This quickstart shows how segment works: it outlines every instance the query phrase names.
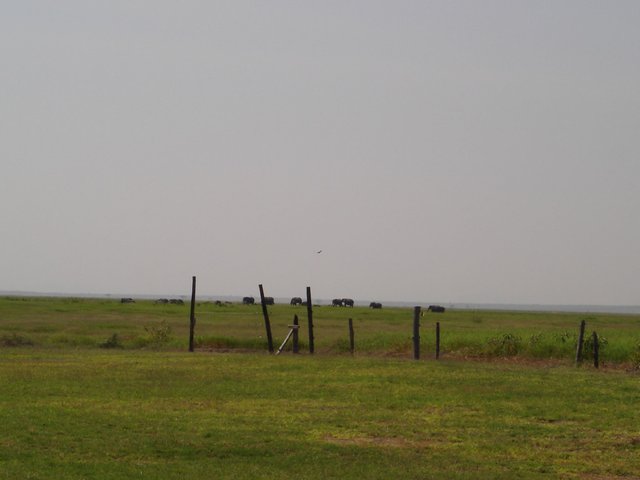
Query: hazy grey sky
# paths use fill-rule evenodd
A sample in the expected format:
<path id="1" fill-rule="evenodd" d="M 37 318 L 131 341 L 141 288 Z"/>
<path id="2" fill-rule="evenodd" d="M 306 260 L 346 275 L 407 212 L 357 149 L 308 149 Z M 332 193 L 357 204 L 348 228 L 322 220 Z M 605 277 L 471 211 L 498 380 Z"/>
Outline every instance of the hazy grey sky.
<path id="1" fill-rule="evenodd" d="M 200 294 L 256 295 L 258 282 L 273 296 L 303 295 L 308 284 L 317 298 L 347 297 L 375 300 L 464 302 L 640 304 L 640 1 L 371 1 L 318 1 L 6 0 L 0 4 L 0 213 L 1 217 L 0 290 L 106 293 L 189 293 L 191 276 L 197 275 Z"/>

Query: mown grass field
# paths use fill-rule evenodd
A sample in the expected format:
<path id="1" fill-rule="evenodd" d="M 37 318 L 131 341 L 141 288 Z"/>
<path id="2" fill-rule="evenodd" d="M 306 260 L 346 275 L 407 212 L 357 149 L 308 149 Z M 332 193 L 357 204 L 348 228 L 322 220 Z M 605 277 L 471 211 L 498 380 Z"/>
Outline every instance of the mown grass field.
<path id="1" fill-rule="evenodd" d="M 308 479 L 368 479 L 589 478 L 593 479 L 636 478 L 640 475 L 640 403 L 639 377 L 618 371 L 607 372 L 563 367 L 548 368 L 477 362 L 423 362 L 375 357 L 299 356 L 83 350 L 4 349 L 0 354 L 0 425 L 0 478 L 67 479 L 301 478 Z"/>
<path id="2" fill-rule="evenodd" d="M 638 338 L 638 316 L 454 311 L 422 318 L 423 355 L 429 360 L 411 361 L 411 309 L 346 309 L 323 307 L 314 310 L 317 355 L 267 355 L 260 306 L 199 304 L 197 311 L 198 351 L 187 353 L 189 307 L 81 299 L 4 299 L 0 302 L 0 479 L 261 478 L 419 479 L 538 478 L 613 479 L 640 478 L 640 377 L 631 363 Z M 573 367 L 571 338 L 582 319 L 608 341 L 602 355 L 612 368 Z M 306 325 L 305 309 L 276 304 L 270 311 L 276 341 L 283 338 L 295 311 Z M 444 359 L 430 360 L 434 321 L 442 322 Z M 346 319 L 355 319 L 357 355 L 347 354 Z M 515 353 L 498 346 L 505 333 L 520 339 Z"/>

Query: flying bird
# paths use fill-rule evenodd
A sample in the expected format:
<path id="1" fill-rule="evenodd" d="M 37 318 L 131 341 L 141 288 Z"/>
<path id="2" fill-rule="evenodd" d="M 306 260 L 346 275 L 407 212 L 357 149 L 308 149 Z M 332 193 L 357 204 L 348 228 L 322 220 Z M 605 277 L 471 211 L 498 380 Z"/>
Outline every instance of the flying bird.
<path id="1" fill-rule="evenodd" d="M 319 254 L 322 253 L 323 250 L 320 250 L 315 253 Z"/>

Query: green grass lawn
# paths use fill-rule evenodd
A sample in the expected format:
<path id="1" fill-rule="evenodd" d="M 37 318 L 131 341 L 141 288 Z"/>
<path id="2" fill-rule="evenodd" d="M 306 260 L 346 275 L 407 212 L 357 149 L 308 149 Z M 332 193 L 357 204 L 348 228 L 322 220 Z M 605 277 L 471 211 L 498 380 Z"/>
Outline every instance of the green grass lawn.
<path id="1" fill-rule="evenodd" d="M 375 357 L 266 355 L 51 348 L 0 348 L 0 478 L 65 479 L 164 479 L 257 478 L 352 479 L 605 478 L 638 478 L 640 471 L 640 377 L 621 371 L 603 372 L 585 368 L 516 366 L 503 363 L 449 361 L 437 362 Z"/>

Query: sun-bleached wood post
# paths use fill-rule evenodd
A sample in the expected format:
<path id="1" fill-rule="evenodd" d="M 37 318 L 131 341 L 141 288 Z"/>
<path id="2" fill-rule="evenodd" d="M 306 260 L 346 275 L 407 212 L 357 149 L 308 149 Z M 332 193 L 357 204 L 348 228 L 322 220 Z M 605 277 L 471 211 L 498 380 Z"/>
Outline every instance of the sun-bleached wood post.
<path id="1" fill-rule="evenodd" d="M 419 331 L 420 327 L 420 318 L 421 306 L 414 306 L 413 329 L 413 356 L 415 360 L 419 360 L 420 356 L 420 335 Z"/>
<path id="2" fill-rule="evenodd" d="M 273 353 L 274 349 L 270 323 L 264 292 L 262 284 L 259 284 L 259 291 L 260 295 L 263 314 L 268 344 L 268 349 L 270 353 Z"/>
<path id="3" fill-rule="evenodd" d="M 586 324 L 585 320 L 582 320 L 580 326 L 579 335 L 577 344 L 576 355 L 576 364 L 580 364 L 582 361 L 582 354 L 584 338 L 585 328 Z"/>
<path id="4" fill-rule="evenodd" d="M 190 322 L 189 345 L 189 352 L 194 352 L 194 335 L 196 319 L 195 316 L 195 306 L 196 284 L 196 276 L 192 276 L 192 289 L 190 311 Z"/>

